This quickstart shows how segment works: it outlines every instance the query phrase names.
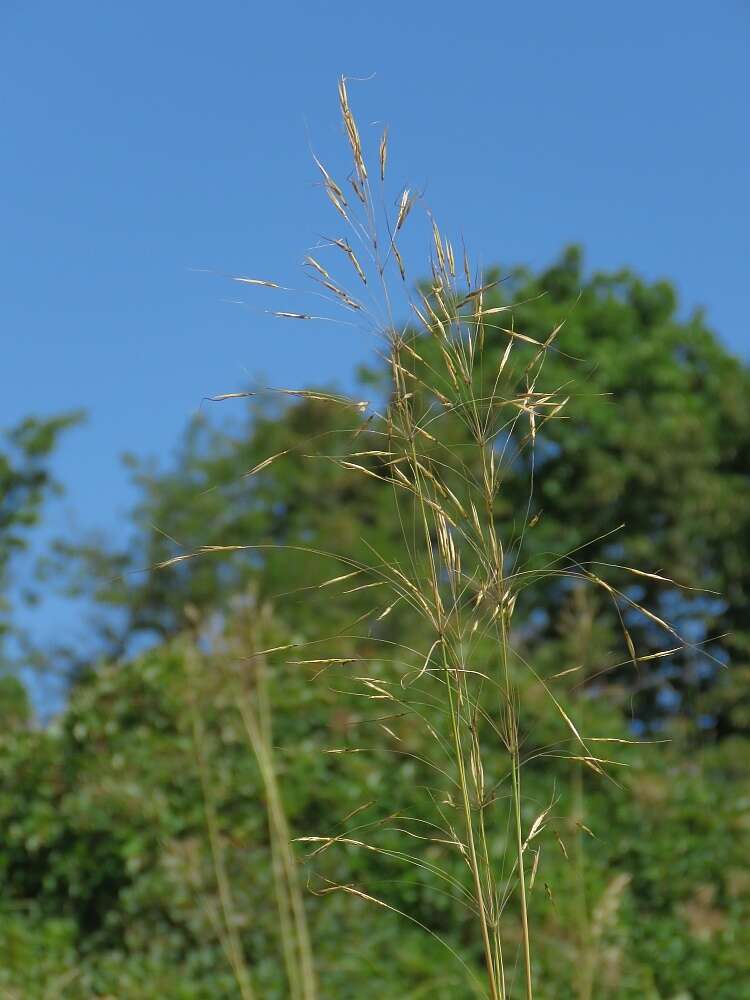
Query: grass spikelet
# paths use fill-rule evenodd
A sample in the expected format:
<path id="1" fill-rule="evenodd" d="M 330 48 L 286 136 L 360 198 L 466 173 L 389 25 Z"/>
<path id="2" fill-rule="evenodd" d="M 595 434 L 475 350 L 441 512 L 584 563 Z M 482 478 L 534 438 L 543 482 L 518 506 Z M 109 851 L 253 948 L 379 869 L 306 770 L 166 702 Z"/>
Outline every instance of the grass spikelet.
<path id="1" fill-rule="evenodd" d="M 226 393 L 207 397 L 208 401 L 219 402 L 234 399 L 247 398 L 255 396 L 257 394 L 252 391 L 245 391 L 241 392 Z"/>
<path id="2" fill-rule="evenodd" d="M 268 280 L 238 276 L 234 276 L 232 280 L 239 283 L 254 286 L 265 287 L 273 289 L 278 289 L 281 287 L 278 283 Z"/>
<path id="3" fill-rule="evenodd" d="M 349 106 L 348 95 L 346 85 L 346 78 L 342 76 L 339 81 L 339 99 L 342 116 L 351 148 L 355 166 L 360 183 L 364 185 L 367 180 L 367 172 L 365 163 L 362 153 L 362 148 L 358 128 Z"/>
<path id="4" fill-rule="evenodd" d="M 381 182 L 385 181 L 386 166 L 388 147 L 388 130 L 386 126 L 382 134 L 379 149 L 379 158 Z"/>
<path id="5" fill-rule="evenodd" d="M 331 245 L 335 246 L 345 253 L 358 275 L 363 284 L 367 285 L 367 280 L 365 272 L 358 260 L 352 248 L 347 239 L 339 238 L 330 240 Z"/>
<path id="6" fill-rule="evenodd" d="M 316 259 L 309 255 L 304 258 L 304 263 L 313 268 L 323 278 L 327 280 L 331 280 L 330 274 Z"/>
<path id="7" fill-rule="evenodd" d="M 248 478 L 253 476 L 270 466 L 271 464 L 284 455 L 288 454 L 288 449 L 277 453 L 263 460 L 244 474 L 244 478 Z"/>
<path id="8" fill-rule="evenodd" d="M 395 228 L 396 232 L 400 230 L 405 222 L 409 214 L 414 203 L 414 197 L 408 188 L 403 191 L 400 199 Z"/>

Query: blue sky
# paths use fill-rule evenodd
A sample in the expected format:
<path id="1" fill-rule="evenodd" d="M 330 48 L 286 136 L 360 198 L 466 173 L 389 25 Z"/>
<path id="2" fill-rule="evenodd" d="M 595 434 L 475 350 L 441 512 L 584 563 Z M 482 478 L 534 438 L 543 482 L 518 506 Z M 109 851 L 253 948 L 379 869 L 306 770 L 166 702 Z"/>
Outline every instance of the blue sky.
<path id="1" fill-rule="evenodd" d="M 731 348 L 747 358 L 748 68 L 750 9 L 744 1 L 644 3 L 477 2 L 458 6 L 432 3 L 263 3 L 233 2 L 27 3 L 4 0 L 0 8 L 0 57 L 4 71 L 0 299 L 3 373 L 0 426 L 27 415 L 84 406 L 88 425 L 70 434 L 55 463 L 68 497 L 51 512 L 50 530 L 120 529 L 132 495 L 118 457 L 124 449 L 168 459 L 184 423 L 208 393 L 231 391 L 255 374 L 278 386 L 346 378 L 372 345 L 341 329 L 292 328 L 223 301 L 237 293 L 222 280 L 190 269 L 289 277 L 317 234 L 332 226 L 310 157 L 310 145 L 325 156 L 342 148 L 334 84 L 339 73 L 374 78 L 350 90 L 361 123 L 389 121 L 393 176 L 426 188 L 426 200 L 447 232 L 461 232 L 474 255 L 484 262 L 544 264 L 569 240 L 583 243 L 592 268 L 635 266 L 647 276 L 673 278 L 686 308 L 705 305 L 709 321 Z M 40 626 L 70 629 L 75 623 L 59 611 Z"/>

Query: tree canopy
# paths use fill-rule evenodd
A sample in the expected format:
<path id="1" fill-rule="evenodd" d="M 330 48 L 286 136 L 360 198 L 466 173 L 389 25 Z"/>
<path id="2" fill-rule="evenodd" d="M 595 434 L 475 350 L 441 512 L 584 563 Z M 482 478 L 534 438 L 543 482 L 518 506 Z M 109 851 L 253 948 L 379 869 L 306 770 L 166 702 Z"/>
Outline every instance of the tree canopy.
<path id="1" fill-rule="evenodd" d="M 3 660 L 3 643 L 12 627 L 9 599 L 9 589 L 11 585 L 11 566 L 14 559 L 28 547 L 32 530 L 38 524 L 45 500 L 60 489 L 50 472 L 49 462 L 61 433 L 82 419 L 78 412 L 45 419 L 29 417 L 2 433 L 0 448 L 0 665 Z M 24 596 L 31 599 L 32 595 L 28 590 Z"/>
<path id="2" fill-rule="evenodd" d="M 571 566 L 576 560 L 607 564 L 628 595 L 674 626 L 689 643 L 678 654 L 651 662 L 647 668 L 614 667 L 602 637 L 604 663 L 593 664 L 585 685 L 593 690 L 606 683 L 635 719 L 653 725 L 680 714 L 718 736 L 748 729 L 750 709 L 741 678 L 747 676 L 750 645 L 747 550 L 750 526 L 750 370 L 722 346 L 700 312 L 682 316 L 674 288 L 666 280 L 649 283 L 632 271 L 586 273 L 579 248 L 570 247 L 549 267 L 536 273 L 524 267 L 490 273 L 487 306 L 513 305 L 516 328 L 540 339 L 564 324 L 544 369 L 544 385 L 567 388 L 571 419 L 550 421 L 539 429 L 533 460 L 521 456 L 507 469 L 496 517 L 527 510 L 526 549 L 541 556 L 553 552 Z M 287 402 L 255 397 L 240 417 L 221 424 L 203 414 L 190 423 L 172 467 L 160 468 L 130 458 L 141 498 L 134 512 L 132 546 L 116 553 L 96 543 L 60 547 L 67 563 L 76 555 L 83 581 L 95 581 L 94 596 L 101 608 L 118 609 L 119 619 L 102 618 L 106 655 L 122 655 L 135 637 L 168 638 L 182 630 L 184 605 L 220 610 L 235 591 L 253 580 L 264 597 L 290 594 L 285 611 L 295 623 L 320 614 L 332 626 L 335 608 L 309 587 L 322 576 L 318 560 L 263 545 L 330 549 L 331 540 L 353 554 L 374 549 L 388 557 L 398 553 L 400 533 L 376 478 L 353 480 L 332 462 L 326 468 L 305 459 L 312 452 L 336 455 L 355 429 L 365 451 L 369 431 L 348 413 L 310 397 Z M 560 614 L 570 614 L 566 584 L 551 578 L 527 616 L 530 635 L 547 642 L 560 632 Z M 621 615 L 645 656 L 664 648 L 652 619 L 602 602 L 597 610 L 603 638 Z M 230 557 L 195 559 L 157 570 L 159 563 L 204 545 L 254 545 L 257 549 Z M 361 372 L 369 393 L 387 394 L 388 375 L 380 368 Z M 500 330 L 486 349 L 488 381 L 508 341 Z M 274 462 L 248 478 L 242 475 L 277 454 L 291 454 L 295 460 Z M 424 335 L 420 350 L 428 365 L 434 347 Z M 638 567 L 637 585 L 615 566 Z M 458 420 L 452 432 L 459 450 L 463 431 Z M 526 496 L 532 470 L 535 490 Z"/>
<path id="3" fill-rule="evenodd" d="M 403 664 L 381 652 L 389 643 L 413 653 L 426 643 L 407 607 L 373 617 L 371 590 L 346 584 L 338 556 L 401 565 L 409 528 L 381 475 L 389 459 L 372 421 L 322 391 L 293 396 L 269 392 L 209 405 L 190 424 L 170 465 L 128 458 L 139 492 L 127 545 L 115 549 L 96 537 L 56 543 L 56 576 L 92 602 L 98 624 L 89 648 L 47 651 L 71 664 L 71 691 L 66 707 L 48 727 L 34 726 L 21 688 L 6 676 L 0 686 L 0 838 L 2 984 L 11 995 L 221 1000 L 238 995 L 223 925 L 233 928 L 264 999 L 288 996 L 281 955 L 285 942 L 273 908 L 275 851 L 268 782 L 242 710 L 249 692 L 260 710 L 292 835 L 335 831 L 327 847 L 298 846 L 312 890 L 304 898 L 320 981 L 335 1000 L 476 996 L 470 977 L 482 962 L 470 912 L 459 910 L 434 874 L 441 865 L 458 886 L 464 870 L 454 842 L 406 831 L 413 789 L 426 790 L 436 826 L 455 805 L 450 794 L 433 798 L 430 734 L 440 727 L 441 704 L 414 687 L 421 726 L 389 704 L 388 691 L 403 689 Z M 750 369 L 723 347 L 700 313 L 684 316 L 669 282 L 647 282 L 632 271 L 588 273 L 576 247 L 545 269 L 499 269 L 486 276 L 487 341 L 479 395 L 513 401 L 510 385 L 526 376 L 523 340 L 509 368 L 501 365 L 510 337 L 543 341 L 560 329 L 535 390 L 568 394 L 570 419 L 538 419 L 534 450 L 523 448 L 530 422 L 513 422 L 493 445 L 503 480 L 492 513 L 508 542 L 507 557 L 535 582 L 533 603 L 519 587 L 513 649 L 535 668 L 515 671 L 523 709 L 524 830 L 539 830 L 528 902 L 541 942 L 534 958 L 539 1000 L 698 998 L 733 1000 L 749 996 L 747 750 L 750 735 L 748 579 L 750 512 Z M 70 416 L 50 421 L 28 420 L 7 434 L 0 458 L 0 585 L 7 594 L 12 558 L 23 548 L 51 489 L 49 457 Z M 622 751 L 617 781 L 563 761 L 557 750 L 570 734 L 543 689 L 552 677 L 590 728 L 608 733 Z M 424 332 L 410 382 L 421 412 L 441 413 L 441 437 L 470 475 L 464 415 L 427 376 L 440 346 Z M 490 805 L 500 799 L 508 752 L 487 728 L 482 749 Z M 390 372 L 375 366 L 360 373 L 365 395 L 387 402 Z M 377 675 L 373 706 L 346 679 L 355 662 Z M 326 895 L 331 883 L 376 886 L 381 909 L 354 895 Z M 585 590 L 574 575 L 547 570 L 585 566 L 607 580 L 610 590 Z M 395 846 L 409 834 L 420 863 L 406 879 Z M 295 658 L 325 636 L 339 655 L 317 661 Z M 380 850 L 354 850 L 363 828 L 378 834 Z M 497 827 L 489 849 L 504 859 L 510 832 Z M 633 729 L 669 736 L 669 742 L 642 747 Z M 363 463 L 354 477 L 342 463 L 354 445 Z M 260 694 L 257 663 L 268 664 L 269 689 Z M 682 637 L 670 653 L 661 619 Z M 446 473 L 443 488 L 462 493 L 456 470 Z M 638 655 L 622 656 L 623 628 Z M 479 638 L 472 654 L 480 666 L 487 651 Z M 203 546 L 239 547 L 192 557 Z M 511 919 L 507 954 L 518 950 Z M 337 590 L 320 585 L 337 572 Z"/>

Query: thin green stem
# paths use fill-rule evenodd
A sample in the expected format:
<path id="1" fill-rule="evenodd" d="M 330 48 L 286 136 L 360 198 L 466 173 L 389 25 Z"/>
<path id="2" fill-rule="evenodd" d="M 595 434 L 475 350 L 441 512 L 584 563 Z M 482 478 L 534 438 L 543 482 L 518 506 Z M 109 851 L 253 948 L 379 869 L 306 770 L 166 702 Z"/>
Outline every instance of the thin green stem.
<path id="1" fill-rule="evenodd" d="M 219 896 L 223 924 L 224 946 L 238 986 L 242 1000 L 256 1000 L 249 970 L 245 961 L 242 946 L 235 925 L 235 914 L 229 879 L 224 860 L 218 821 L 205 749 L 205 737 L 202 720 L 194 696 L 191 691 L 192 732 L 204 805 L 204 809 L 214 870 Z"/>
<path id="2" fill-rule="evenodd" d="M 453 677 L 443 643 L 443 658 L 446 684 L 448 692 L 451 724 L 458 774 L 466 827 L 470 869 L 473 877 L 490 990 L 491 1000 L 504 1000 L 503 995 L 499 992 L 495 969 L 495 959 L 487 920 L 486 907 L 474 835 L 472 810 L 467 783 L 459 723 L 453 692 Z"/>
<path id="3" fill-rule="evenodd" d="M 512 791 L 515 827 L 516 847 L 522 927 L 522 940 L 525 980 L 526 1000 L 533 1000 L 531 953 L 523 846 L 521 781 L 517 710 L 515 706 L 514 692 L 511 680 L 508 652 L 508 615 L 504 608 L 500 614 L 501 627 L 500 631 L 502 664 L 506 685 L 508 724 L 507 728 L 508 744 L 511 760 Z"/>
<path id="4" fill-rule="evenodd" d="M 512 754 L 512 777 L 516 840 L 516 848 L 518 860 L 519 883 L 522 926 L 525 981 L 526 994 L 527 1000 L 533 1000 L 530 940 L 524 863 L 523 858 L 523 843 L 521 803 L 520 761 L 517 749 Z"/>

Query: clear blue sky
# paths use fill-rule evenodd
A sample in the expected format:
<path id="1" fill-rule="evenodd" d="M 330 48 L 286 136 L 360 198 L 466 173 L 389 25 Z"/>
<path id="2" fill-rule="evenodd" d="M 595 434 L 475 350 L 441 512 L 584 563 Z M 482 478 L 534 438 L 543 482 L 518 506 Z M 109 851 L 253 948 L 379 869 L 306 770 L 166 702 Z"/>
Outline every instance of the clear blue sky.
<path id="1" fill-rule="evenodd" d="M 469 247 L 486 263 L 547 263 L 569 240 L 583 243 L 590 267 L 635 266 L 648 276 L 674 279 L 686 308 L 704 304 L 710 322 L 731 348 L 748 357 L 748 60 L 750 9 L 744 0 L 607 3 L 593 2 L 355 3 L 149 2 L 0 3 L 0 61 L 3 65 L 0 302 L 2 386 L 0 426 L 29 414 L 84 406 L 89 424 L 69 436 L 55 464 L 69 497 L 52 515 L 56 528 L 118 530 L 132 495 L 117 456 L 125 449 L 167 458 L 186 420 L 207 393 L 230 391 L 258 372 L 278 386 L 345 378 L 371 346 L 346 332 L 291 327 L 221 301 L 236 290 L 191 268 L 287 277 L 330 218 L 315 187 L 309 142 L 325 154 L 340 146 L 335 84 L 338 73 L 376 77 L 351 91 L 361 121 L 388 120 L 396 176 L 426 187 L 428 202 L 447 231 L 462 231 Z M 58 615 L 53 627 L 71 629 L 75 623 Z"/>

